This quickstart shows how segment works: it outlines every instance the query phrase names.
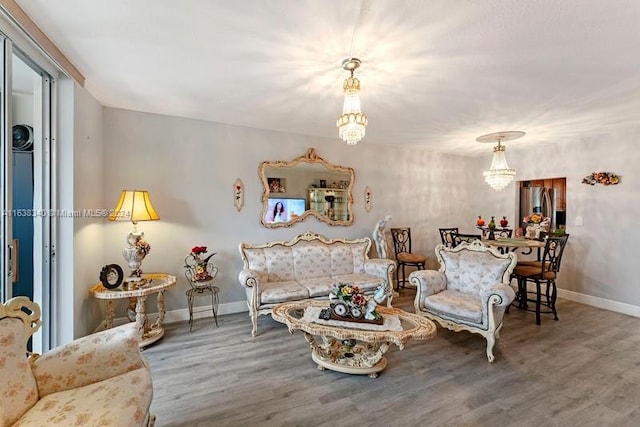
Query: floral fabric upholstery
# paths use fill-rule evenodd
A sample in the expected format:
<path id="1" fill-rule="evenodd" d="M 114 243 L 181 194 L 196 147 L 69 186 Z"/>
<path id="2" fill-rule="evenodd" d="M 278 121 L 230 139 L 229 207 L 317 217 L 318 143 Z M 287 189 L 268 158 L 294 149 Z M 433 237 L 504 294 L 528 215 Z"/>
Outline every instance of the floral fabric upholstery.
<path id="1" fill-rule="evenodd" d="M 326 297 L 328 294 L 327 290 L 332 289 L 336 282 L 336 279 L 329 277 L 321 277 L 319 278 L 312 278 L 304 280 L 304 288 L 308 289 L 308 294 L 310 298 L 322 297 Z M 298 300 L 302 298 L 297 298 Z"/>
<path id="2" fill-rule="evenodd" d="M 89 335 L 78 339 L 66 345 L 54 349 L 39 357 L 33 365 L 33 372 L 37 381 L 40 398 L 52 393 L 84 386 L 134 370 L 138 369 L 144 366 L 138 350 L 138 334 L 134 324 L 128 324 L 121 327 L 109 329 L 97 334 Z"/>
<path id="3" fill-rule="evenodd" d="M 145 426 L 150 421 L 149 410 L 153 393 L 151 376 L 148 365 L 142 357 L 138 345 L 138 333 L 134 323 L 84 337 L 66 345 L 60 346 L 29 362 L 26 356 L 24 336 L 25 326 L 20 318 L 7 317 L 0 320 L 0 427 L 19 426 Z"/>
<path id="4" fill-rule="evenodd" d="M 306 287 L 302 287 L 297 281 L 280 281 L 276 282 L 265 282 L 260 284 L 260 302 L 265 304 L 290 301 L 305 299 L 309 298 L 309 292 Z"/>
<path id="5" fill-rule="evenodd" d="M 264 249 L 243 248 L 242 251 L 247 260 L 245 268 L 250 269 L 258 273 L 268 273 L 265 253 Z M 268 280 L 268 277 L 264 279 L 264 280 Z"/>
<path id="6" fill-rule="evenodd" d="M 447 283 L 445 274 L 439 271 L 427 270 L 420 270 L 424 272 L 422 273 L 419 285 L 420 290 L 419 294 L 420 298 L 416 300 L 420 309 L 425 309 L 427 305 L 425 301 L 427 297 L 441 292 L 447 289 Z"/>
<path id="7" fill-rule="evenodd" d="M 51 394 L 38 401 L 34 407 L 18 420 L 14 427 L 73 426 L 141 426 L 145 424 L 152 398 L 152 392 L 150 372 L 144 367 L 111 378 L 81 387 Z"/>
<path id="8" fill-rule="evenodd" d="M 441 291 L 424 299 L 424 307 L 429 310 L 442 313 L 447 316 L 451 316 L 473 322 L 477 324 L 482 323 L 483 316 L 482 303 L 480 299 L 473 295 L 465 294 L 456 291 L 446 290 Z"/>
<path id="9" fill-rule="evenodd" d="M 443 260 L 445 265 L 445 272 L 447 283 L 447 289 L 457 291 L 462 293 L 478 295 L 484 290 L 498 283 L 502 282 L 504 274 L 510 263 L 510 259 L 503 259 L 495 257 L 491 252 L 482 252 L 468 251 L 452 252 L 440 249 L 439 253 Z"/>
<path id="10" fill-rule="evenodd" d="M 276 246 L 272 248 L 268 248 L 264 250 L 267 267 L 268 280 L 272 282 L 286 281 L 295 280 L 293 261 L 293 255 L 290 248 Z"/>
<path id="11" fill-rule="evenodd" d="M 301 282 L 307 279 L 327 277 L 331 275 L 332 268 L 331 251 L 326 245 L 316 242 L 302 242 L 289 249 L 292 253 L 294 262 L 294 279 Z"/>
<path id="12" fill-rule="evenodd" d="M 38 400 L 38 392 L 35 380 L 25 354 L 25 334 L 22 320 L 14 318 L 5 318 L 0 320 L 0 426 L 11 426 L 19 417 L 33 406 Z"/>

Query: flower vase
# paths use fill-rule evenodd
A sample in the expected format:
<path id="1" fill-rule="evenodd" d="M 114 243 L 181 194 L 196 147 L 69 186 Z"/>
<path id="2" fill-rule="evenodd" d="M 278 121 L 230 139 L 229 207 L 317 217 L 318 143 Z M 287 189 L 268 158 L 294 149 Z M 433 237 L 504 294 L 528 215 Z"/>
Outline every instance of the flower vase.
<path id="1" fill-rule="evenodd" d="M 203 254 L 206 253 L 206 247 L 195 247 L 196 251 L 191 253 L 185 257 L 185 275 L 189 282 L 194 284 L 212 281 L 217 273 L 217 268 L 212 263 L 208 262 L 215 253 L 203 258 Z"/>

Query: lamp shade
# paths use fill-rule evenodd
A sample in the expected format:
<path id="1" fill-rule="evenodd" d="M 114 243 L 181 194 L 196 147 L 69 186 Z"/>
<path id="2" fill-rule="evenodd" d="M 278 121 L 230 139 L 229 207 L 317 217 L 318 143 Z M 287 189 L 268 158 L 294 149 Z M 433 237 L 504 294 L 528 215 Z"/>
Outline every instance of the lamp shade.
<path id="1" fill-rule="evenodd" d="M 142 190 L 122 190 L 119 200 L 114 210 L 107 218 L 111 221 L 130 221 L 135 224 L 139 221 L 148 221 L 160 219 L 151 202 L 148 191 Z"/>

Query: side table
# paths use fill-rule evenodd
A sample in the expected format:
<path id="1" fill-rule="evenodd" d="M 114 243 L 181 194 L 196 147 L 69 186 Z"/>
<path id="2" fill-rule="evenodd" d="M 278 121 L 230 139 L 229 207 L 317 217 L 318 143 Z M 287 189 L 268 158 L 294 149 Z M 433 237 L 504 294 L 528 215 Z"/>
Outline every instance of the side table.
<path id="1" fill-rule="evenodd" d="M 195 297 L 200 296 L 211 295 L 213 317 L 215 321 L 216 326 L 218 326 L 216 307 L 217 307 L 219 302 L 218 298 L 219 288 L 213 285 L 213 277 L 210 280 L 195 282 L 190 281 L 191 288 L 186 291 L 186 295 L 188 299 L 190 333 L 192 329 L 194 321 L 193 314 L 193 305 Z"/>
<path id="2" fill-rule="evenodd" d="M 95 284 L 89 291 L 92 296 L 98 299 L 107 300 L 105 312 L 105 320 L 107 328 L 112 328 L 115 310 L 114 304 L 114 300 L 128 298 L 131 306 L 135 300 L 135 320 L 140 336 L 140 341 L 139 346 L 143 348 L 159 340 L 164 334 L 164 330 L 162 326 L 165 314 L 165 303 L 164 294 L 168 288 L 175 285 L 177 277 L 162 273 L 147 273 L 142 276 L 142 283 L 138 282 L 125 282 L 118 288 L 109 290 L 103 287 L 102 283 Z M 145 304 L 148 295 L 155 294 L 157 295 L 158 318 L 153 324 L 149 324 Z"/>

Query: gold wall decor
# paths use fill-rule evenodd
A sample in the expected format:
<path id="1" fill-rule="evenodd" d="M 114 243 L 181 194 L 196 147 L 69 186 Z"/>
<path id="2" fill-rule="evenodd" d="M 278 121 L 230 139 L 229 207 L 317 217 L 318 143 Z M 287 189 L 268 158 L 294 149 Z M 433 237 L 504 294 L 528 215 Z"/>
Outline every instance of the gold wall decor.
<path id="1" fill-rule="evenodd" d="M 268 228 L 288 227 L 302 221 L 311 216 L 332 226 L 348 226 L 352 224 L 354 217 L 352 209 L 353 201 L 352 193 L 355 177 L 354 169 L 349 167 L 334 165 L 319 156 L 314 148 L 309 148 L 305 154 L 290 161 L 265 161 L 260 164 L 258 173 L 263 186 L 263 192 L 262 199 L 263 207 L 260 218 L 261 224 Z M 286 183 L 275 188 L 273 177 L 278 178 L 280 184 Z"/>

